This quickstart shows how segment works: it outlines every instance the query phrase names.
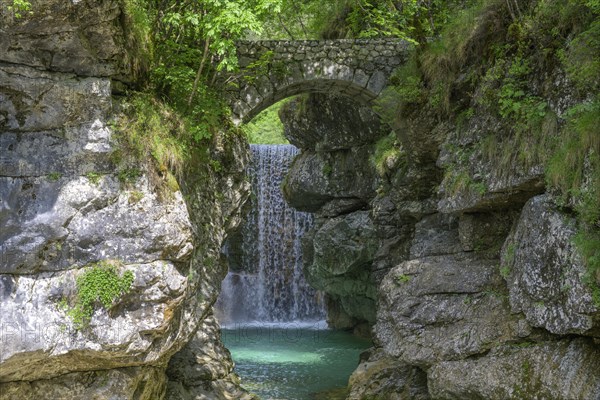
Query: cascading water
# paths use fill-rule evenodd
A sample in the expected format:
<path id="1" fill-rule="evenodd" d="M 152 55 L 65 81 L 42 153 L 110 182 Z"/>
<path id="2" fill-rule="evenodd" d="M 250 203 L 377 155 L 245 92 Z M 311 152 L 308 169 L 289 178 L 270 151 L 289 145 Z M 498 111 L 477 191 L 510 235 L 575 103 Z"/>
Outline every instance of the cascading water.
<path id="1" fill-rule="evenodd" d="M 230 272 L 223 282 L 220 296 L 215 307 L 217 316 L 223 325 L 256 322 L 265 323 L 274 322 L 281 323 L 319 321 L 325 319 L 325 312 L 322 296 L 308 285 L 302 273 L 301 236 L 312 226 L 313 218 L 311 214 L 296 211 L 287 205 L 281 193 L 281 185 L 292 161 L 298 151 L 293 145 L 251 145 L 251 161 L 247 172 L 252 184 L 251 208 L 241 229 L 242 243 L 241 268 Z"/>

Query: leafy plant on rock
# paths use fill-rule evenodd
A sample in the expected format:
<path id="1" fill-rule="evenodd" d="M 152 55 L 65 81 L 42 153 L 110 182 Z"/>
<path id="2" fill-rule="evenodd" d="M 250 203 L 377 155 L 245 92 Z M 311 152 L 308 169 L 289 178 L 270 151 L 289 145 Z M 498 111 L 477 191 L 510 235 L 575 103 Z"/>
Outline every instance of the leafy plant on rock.
<path id="1" fill-rule="evenodd" d="M 76 328 L 81 329 L 87 327 L 96 308 L 100 306 L 107 310 L 111 308 L 121 296 L 129 292 L 134 279 L 134 275 L 132 271 L 125 271 L 120 277 L 118 271 L 121 267 L 120 262 L 107 260 L 93 264 L 76 279 L 76 293 L 73 306 L 67 311 L 67 315 L 72 319 Z"/>

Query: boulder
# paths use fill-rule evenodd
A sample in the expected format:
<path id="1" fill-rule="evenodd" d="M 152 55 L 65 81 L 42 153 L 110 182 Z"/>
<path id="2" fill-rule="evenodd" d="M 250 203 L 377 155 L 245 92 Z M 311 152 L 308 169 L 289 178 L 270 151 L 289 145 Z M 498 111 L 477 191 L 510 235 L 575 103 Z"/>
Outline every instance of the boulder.
<path id="1" fill-rule="evenodd" d="M 374 310 L 376 294 L 376 288 L 370 278 L 372 262 L 378 247 L 378 240 L 368 211 L 360 211 L 339 217 L 320 220 L 312 231 L 304 239 L 304 269 L 306 278 L 312 286 L 327 293 L 340 301 L 345 312 L 351 316 L 374 322 Z"/>
<path id="2" fill-rule="evenodd" d="M 329 216 L 333 216 L 363 208 L 375 196 L 376 180 L 376 173 L 370 161 L 370 151 L 369 146 L 327 153 L 302 152 L 294 161 L 283 184 L 283 191 L 286 201 L 293 207 L 302 211 L 317 212 L 329 204 L 329 207 L 323 212 Z"/>
<path id="3" fill-rule="evenodd" d="M 427 376 L 425 372 L 417 367 L 406 364 L 394 358 L 388 356 L 380 349 L 371 350 L 368 359 L 362 361 L 349 379 L 349 385 L 350 393 L 346 399 L 351 400 L 376 399 L 399 400 L 429 400 L 430 398 L 427 387 Z"/>
<path id="4" fill-rule="evenodd" d="M 442 360 L 455 360 L 483 353 L 503 342 L 526 336 L 531 332 L 529 326 L 517 316 L 511 314 L 506 293 L 498 269 L 497 261 L 482 259 L 471 253 L 461 253 L 451 255 L 435 256 L 403 262 L 388 273 L 380 287 L 375 337 L 387 354 L 409 364 L 425 367 L 435 364 Z"/>
<path id="5" fill-rule="evenodd" d="M 600 348 L 589 340 L 588 339 L 563 340 L 538 344 L 532 343 L 526 346 L 501 346 L 482 357 L 453 361 L 442 362 L 432 367 L 428 372 L 428 385 L 431 396 L 436 399 L 486 400 L 535 399 L 577 400 L 588 400 L 600 398 Z"/>
<path id="6" fill-rule="evenodd" d="M 284 134 L 292 144 L 304 151 L 329 152 L 361 146 L 372 143 L 385 134 L 389 133 L 379 117 L 371 109 L 345 97 L 339 97 L 317 93 L 313 93 L 305 96 L 299 96 L 286 103 L 280 111 L 280 117 L 284 124 Z"/>
<path id="7" fill-rule="evenodd" d="M 584 283 L 586 268 L 573 241 L 577 232 L 574 218 L 559 211 L 548 195 L 534 197 L 527 202 L 513 231 L 503 247 L 501 263 L 509 289 L 511 306 L 514 312 L 523 312 L 532 326 L 543 328 L 554 334 L 579 334 L 600 337 L 600 308 L 594 304 L 591 288 Z"/>

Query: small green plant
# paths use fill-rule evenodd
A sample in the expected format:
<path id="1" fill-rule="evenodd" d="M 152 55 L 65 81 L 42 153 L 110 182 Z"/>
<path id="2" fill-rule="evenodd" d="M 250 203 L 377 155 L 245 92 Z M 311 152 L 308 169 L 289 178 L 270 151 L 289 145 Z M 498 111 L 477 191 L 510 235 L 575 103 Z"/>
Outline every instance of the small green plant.
<path id="1" fill-rule="evenodd" d="M 596 306 L 600 308 L 600 233 L 596 230 L 582 230 L 574 237 L 574 242 L 582 256 L 584 262 L 587 268 L 586 274 L 584 276 L 584 283 L 591 288 L 593 300 Z"/>
<path id="2" fill-rule="evenodd" d="M 85 176 L 92 184 L 97 185 L 99 182 L 102 176 L 103 175 L 95 172 L 87 172 Z"/>
<path id="3" fill-rule="evenodd" d="M 528 379 L 531 373 L 531 365 L 528 359 L 522 362 L 522 368 L 523 374 L 526 379 Z"/>
<path id="4" fill-rule="evenodd" d="M 328 163 L 324 163 L 322 167 L 322 171 L 323 175 L 329 177 L 331 174 L 333 169 L 331 165 Z"/>
<path id="5" fill-rule="evenodd" d="M 53 172 L 47 175 L 47 179 L 52 182 L 56 182 L 57 181 L 62 177 L 61 173 L 57 172 Z"/>
<path id="6" fill-rule="evenodd" d="M 583 92 L 598 90 L 600 87 L 600 20 L 597 20 L 590 24 L 589 29 L 576 36 L 570 43 L 567 49 L 562 49 L 559 53 L 559 57 L 569 77 L 575 84 L 577 88 Z"/>
<path id="7" fill-rule="evenodd" d="M 402 114 L 402 111 L 412 104 L 417 104 L 421 102 L 425 99 L 426 92 L 421 78 L 421 74 L 417 65 L 416 56 L 414 56 L 404 65 L 396 70 L 390 80 L 392 84 L 385 88 L 376 101 L 374 109 L 384 122 L 393 127 L 396 123 L 398 116 Z"/>
<path id="8" fill-rule="evenodd" d="M 404 274 L 400 274 L 395 277 L 395 280 L 397 284 L 401 284 L 409 282 L 411 279 L 412 278 L 408 275 Z"/>
<path id="9" fill-rule="evenodd" d="M 12 4 L 7 7 L 8 11 L 12 12 L 16 19 L 20 19 L 26 14 L 32 14 L 30 1 L 26 0 L 12 0 Z"/>
<path id="10" fill-rule="evenodd" d="M 129 204 L 135 204 L 142 200 L 144 196 L 144 193 L 140 191 L 132 191 L 129 195 L 129 196 L 128 200 Z"/>
<path id="11" fill-rule="evenodd" d="M 387 171 L 399 162 L 403 162 L 402 158 L 403 154 L 402 147 L 397 142 L 395 133 L 392 132 L 388 135 L 383 137 L 376 142 L 373 155 L 370 159 L 380 176 L 385 176 Z"/>
<path id="12" fill-rule="evenodd" d="M 123 184 L 131 184 L 135 182 L 142 174 L 141 170 L 136 168 L 127 168 L 120 170 L 118 173 L 118 177 L 119 181 Z"/>
<path id="13" fill-rule="evenodd" d="M 219 160 L 211 159 L 208 162 L 213 171 L 217 173 L 221 172 L 223 169 L 223 167 L 220 161 Z"/>
<path id="14" fill-rule="evenodd" d="M 512 243 L 507 246 L 505 259 L 508 264 L 512 264 L 514 261 L 515 254 L 516 250 L 516 247 L 514 243 Z"/>
<path id="15" fill-rule="evenodd" d="M 119 297 L 129 292 L 134 279 L 133 272 L 127 271 L 120 277 L 117 270 L 121 267 L 120 262 L 112 261 L 101 261 L 94 264 L 81 275 L 77 277 L 76 284 L 77 292 L 74 301 L 74 306 L 67 311 L 67 315 L 72 319 L 74 324 L 77 329 L 85 328 L 89 323 L 96 307 L 100 306 L 106 309 L 110 309 Z"/>
<path id="16" fill-rule="evenodd" d="M 505 265 L 500 268 L 500 272 L 501 276 L 505 279 L 509 279 L 507 278 L 509 277 L 511 272 L 511 268 L 509 266 Z"/>

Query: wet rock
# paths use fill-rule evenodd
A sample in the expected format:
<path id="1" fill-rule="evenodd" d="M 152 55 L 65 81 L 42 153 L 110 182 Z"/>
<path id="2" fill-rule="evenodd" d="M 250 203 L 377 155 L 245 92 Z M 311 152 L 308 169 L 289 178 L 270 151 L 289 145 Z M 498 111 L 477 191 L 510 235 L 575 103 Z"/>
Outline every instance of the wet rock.
<path id="1" fill-rule="evenodd" d="M 530 399 L 584 400 L 600 398 L 600 351 L 597 346 L 587 339 L 575 339 L 524 346 L 504 346 L 494 349 L 488 354 L 482 357 L 457 361 L 443 362 L 432 367 L 428 372 L 429 388 L 432 398 L 439 399 L 489 400 Z"/>
<path id="2" fill-rule="evenodd" d="M 544 328 L 552 333 L 562 335 L 571 333 L 600 336 L 600 309 L 594 305 L 591 289 L 584 283 L 586 268 L 573 242 L 576 231 L 575 220 L 557 210 L 548 195 L 533 197 L 524 207 L 514 231 L 505 243 L 502 253 L 502 264 L 509 289 L 511 306 L 514 312 L 523 312 L 532 326 Z"/>
<path id="3" fill-rule="evenodd" d="M 350 393 L 347 400 L 375 399 L 406 400 L 426 400 L 430 399 L 427 387 L 427 376 L 425 372 L 416 367 L 404 363 L 386 355 L 381 349 L 375 349 L 366 360 L 362 361 L 350 377 L 349 383 Z"/>
<path id="4" fill-rule="evenodd" d="M 214 317 L 210 316 L 202 321 L 198 331 L 183 349 L 171 358 L 167 371 L 169 381 L 166 400 L 181 400 L 216 399 L 220 400 L 235 399 L 241 399 L 248 400 L 257 398 L 243 391 L 239 385 L 239 379 L 233 371 L 234 365 L 229 352 L 221 342 L 220 328 Z"/>
<path id="5" fill-rule="evenodd" d="M 371 150 L 367 147 L 362 147 L 328 153 L 320 153 L 304 152 L 297 157 L 291 167 L 283 186 L 283 191 L 286 201 L 293 207 L 301 211 L 316 212 L 325 207 L 324 213 L 328 215 L 336 215 L 363 207 L 375 196 L 376 178 L 374 169 L 369 159 Z"/>
<path id="6" fill-rule="evenodd" d="M 378 240 L 375 234 L 374 227 L 367 211 L 360 211 L 340 217 L 324 219 L 315 227 L 312 233 L 305 237 L 304 269 L 307 280 L 316 288 L 324 291 L 340 301 L 345 312 L 351 316 L 374 321 L 374 302 L 376 289 L 370 278 L 372 260 L 378 248 Z"/>

